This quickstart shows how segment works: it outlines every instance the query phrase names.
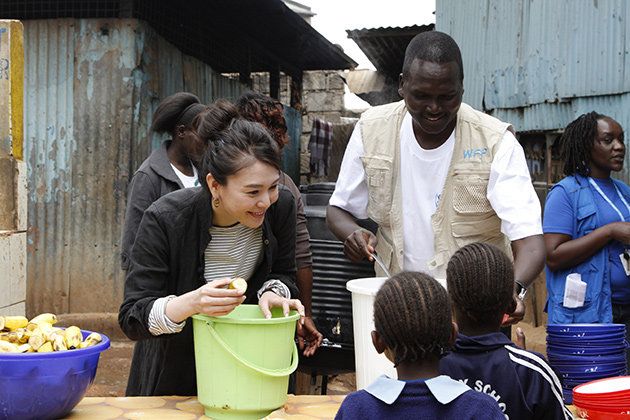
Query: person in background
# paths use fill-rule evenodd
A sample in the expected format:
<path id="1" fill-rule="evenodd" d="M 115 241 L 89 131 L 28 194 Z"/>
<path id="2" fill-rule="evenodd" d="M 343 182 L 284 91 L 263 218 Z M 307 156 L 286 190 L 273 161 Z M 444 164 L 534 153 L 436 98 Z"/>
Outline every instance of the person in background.
<path id="1" fill-rule="evenodd" d="M 624 182 L 611 178 L 611 173 L 622 171 L 625 154 L 624 131 L 618 122 L 607 116 L 592 112 L 581 115 L 568 125 L 560 139 L 560 153 L 564 166 L 565 177 L 550 190 L 546 200 L 543 229 L 547 254 L 546 275 L 548 296 L 547 307 L 549 323 L 621 323 L 626 325 L 626 333 L 630 340 L 630 279 L 628 272 L 630 233 L 630 188 Z M 564 298 L 567 276 L 573 273 L 579 274 L 586 287 L 584 300 L 565 306 Z"/>
<path id="2" fill-rule="evenodd" d="M 304 328 L 304 338 L 298 334 L 299 345 L 305 356 L 313 355 L 323 340 L 323 336 L 317 329 L 312 319 L 312 308 L 311 304 L 313 277 L 312 262 L 312 255 L 310 245 L 310 236 L 308 231 L 304 207 L 300 191 L 291 178 L 285 173 L 281 171 L 280 184 L 286 186 L 292 194 L 295 200 L 297 213 L 296 228 L 297 235 L 296 242 L 297 286 L 300 292 L 300 298 L 305 308 L 306 317 L 303 327 L 298 324 L 298 328 Z M 260 123 L 270 131 L 281 151 L 289 142 L 289 138 L 282 104 L 277 100 L 257 92 L 247 91 L 235 102 L 242 117 L 248 120 Z"/>
<path id="3" fill-rule="evenodd" d="M 564 406 L 561 383 L 542 355 L 519 348 L 499 331 L 504 314 L 512 312 L 515 303 L 512 297 L 513 287 L 513 268 L 510 259 L 495 246 L 484 243 L 472 243 L 458 250 L 452 257 L 447 266 L 447 288 L 453 304 L 454 315 L 459 331 L 453 350 L 440 360 L 440 372 L 465 383 L 475 390 L 491 395 L 498 403 L 506 418 L 513 420 L 524 419 L 572 419 L 570 411 Z"/>
<path id="4" fill-rule="evenodd" d="M 424 273 L 401 272 L 385 282 L 377 293 L 374 302 L 374 323 L 375 329 L 372 333 L 372 342 L 378 353 L 384 353 L 396 367 L 398 380 L 383 375 L 365 389 L 349 394 L 344 400 L 335 418 L 340 419 L 498 419 L 505 419 L 494 398 L 474 391 L 468 386 L 438 372 L 439 360 L 445 350 L 451 346 L 456 334 L 456 326 L 452 323 L 450 303 L 446 290 L 433 278 Z"/>
<path id="5" fill-rule="evenodd" d="M 402 270 L 426 272 L 444 280 L 446 264 L 456 250 L 469 243 L 481 241 L 495 244 L 514 259 L 514 299 L 518 302 L 506 325 L 521 321 L 526 308 L 519 297 L 542 270 L 544 262 L 540 203 L 532 185 L 523 150 L 514 135 L 511 125 L 475 110 L 462 102 L 464 71 L 459 47 L 449 35 L 434 30 L 415 35 L 407 47 L 399 84 L 400 102 L 374 107 L 363 113 L 349 141 L 343 160 L 338 180 L 327 210 L 327 222 L 331 230 L 344 244 L 346 255 L 353 261 L 369 258 L 376 251 L 392 274 Z M 376 236 L 356 223 L 356 219 L 372 218 L 378 225 Z M 383 275 L 381 268 L 376 266 L 377 275 Z"/>
<path id="6" fill-rule="evenodd" d="M 218 316 L 226 315 L 242 303 L 257 303 L 266 317 L 271 318 L 270 307 L 282 307 L 285 317 L 293 307 L 304 317 L 304 309 L 299 300 L 291 298 L 298 294 L 295 282 L 295 204 L 291 193 L 279 184 L 280 172 L 280 154 L 277 145 L 262 125 L 239 118 L 237 107 L 226 101 L 218 101 L 196 117 L 192 124 L 200 137 L 209 143 L 198 172 L 202 186 L 174 191 L 157 200 L 144 212 L 133 246 L 125 285 L 124 300 L 119 311 L 119 323 L 124 333 L 132 340 L 136 340 L 126 395 L 197 395 L 192 326 L 186 319 L 195 314 Z M 235 276 L 247 280 L 247 290 L 225 288 Z"/>
<path id="7" fill-rule="evenodd" d="M 123 270 L 127 271 L 129 267 L 129 258 L 139 224 L 145 210 L 156 200 L 167 193 L 183 188 L 193 187 L 199 184 L 196 165 L 203 154 L 206 144 L 196 134 L 191 124 L 194 118 L 206 108 L 195 95 L 185 92 L 178 92 L 164 99 L 158 106 L 153 115 L 151 131 L 162 134 L 167 133 L 171 136 L 170 140 L 165 140 L 160 148 L 152 152 L 150 156 L 143 162 L 130 181 L 125 218 L 122 236 L 121 255 L 121 266 Z"/>

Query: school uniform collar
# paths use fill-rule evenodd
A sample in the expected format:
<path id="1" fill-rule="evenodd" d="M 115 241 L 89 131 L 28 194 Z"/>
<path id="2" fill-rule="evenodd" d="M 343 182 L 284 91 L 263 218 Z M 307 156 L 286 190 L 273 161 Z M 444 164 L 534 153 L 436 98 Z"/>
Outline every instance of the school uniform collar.
<path id="1" fill-rule="evenodd" d="M 442 404 L 448 404 L 465 392 L 471 389 L 468 386 L 461 382 L 452 379 L 446 375 L 441 375 L 436 378 L 405 381 L 390 378 L 383 374 L 374 382 L 364 389 L 365 391 L 380 400 L 390 405 L 396 401 L 402 392 L 407 383 L 424 383 L 436 399 Z"/>
<path id="2" fill-rule="evenodd" d="M 458 352 L 467 352 L 476 353 L 482 351 L 487 351 L 503 347 L 507 345 L 513 345 L 513 342 L 508 339 L 502 332 L 495 332 L 477 336 L 468 336 L 458 333 L 455 344 L 455 350 Z"/>

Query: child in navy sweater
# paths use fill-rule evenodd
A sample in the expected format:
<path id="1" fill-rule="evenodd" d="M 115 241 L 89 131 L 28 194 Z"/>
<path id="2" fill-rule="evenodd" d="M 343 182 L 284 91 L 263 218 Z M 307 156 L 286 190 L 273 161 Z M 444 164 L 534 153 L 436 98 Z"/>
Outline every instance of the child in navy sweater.
<path id="1" fill-rule="evenodd" d="M 512 262 L 504 253 L 494 246 L 483 243 L 473 243 L 462 248 L 453 255 L 447 266 L 447 287 L 453 303 L 455 318 L 459 331 L 453 351 L 440 360 L 440 372 L 459 380 L 476 390 L 491 395 L 505 414 L 505 419 L 572 419 L 570 411 L 563 405 L 561 383 L 542 355 L 520 349 L 503 334 L 499 332 L 504 314 L 512 312 L 516 304 L 515 287 Z"/>
<path id="2" fill-rule="evenodd" d="M 450 346 L 455 338 L 456 328 L 452 322 L 450 306 L 446 290 L 434 279 L 426 274 L 408 272 L 398 274 L 386 281 L 376 295 L 374 303 L 374 319 L 375 329 L 372 333 L 372 341 L 377 352 L 384 353 L 397 369 L 398 380 L 383 376 L 363 390 L 349 394 L 343 402 L 335 419 L 504 419 L 503 415 L 494 399 L 484 394 L 473 391 L 467 386 L 446 376 L 440 376 L 438 371 L 439 359 L 445 348 Z"/>

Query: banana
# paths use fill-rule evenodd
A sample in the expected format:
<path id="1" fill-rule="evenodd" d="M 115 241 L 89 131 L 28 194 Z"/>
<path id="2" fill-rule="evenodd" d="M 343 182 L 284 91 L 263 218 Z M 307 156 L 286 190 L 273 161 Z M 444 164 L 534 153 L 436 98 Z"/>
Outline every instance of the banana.
<path id="1" fill-rule="evenodd" d="M 42 346 L 38 348 L 37 352 L 42 353 L 48 352 L 52 352 L 53 350 L 53 346 L 51 342 L 45 342 Z"/>
<path id="2" fill-rule="evenodd" d="M 12 343 L 5 341 L 0 341 L 0 353 L 13 353 L 18 352 L 18 346 Z"/>
<path id="3" fill-rule="evenodd" d="M 20 340 L 16 331 L 9 331 L 7 335 L 8 341 L 17 345 L 17 344 L 21 344 L 17 342 Z"/>
<path id="4" fill-rule="evenodd" d="M 10 341 L 9 338 L 9 332 L 3 332 L 1 333 L 0 334 L 0 340 L 3 341 Z"/>
<path id="5" fill-rule="evenodd" d="M 18 328 L 22 328 L 26 327 L 28 323 L 28 319 L 26 317 L 22 316 L 8 316 L 4 317 L 4 328 L 13 331 L 17 330 Z"/>
<path id="6" fill-rule="evenodd" d="M 83 337 L 80 329 L 76 326 L 71 326 L 66 328 L 64 332 L 65 340 L 68 349 L 73 349 L 77 348 L 82 341 Z"/>
<path id="7" fill-rule="evenodd" d="M 28 353 L 33 352 L 33 348 L 27 343 L 26 343 L 18 346 L 18 352 L 23 353 Z"/>
<path id="8" fill-rule="evenodd" d="M 60 334 L 56 334 L 54 337 L 53 342 L 53 350 L 56 351 L 61 351 L 68 350 L 64 336 Z"/>
<path id="9" fill-rule="evenodd" d="M 46 323 L 52 325 L 53 325 L 58 322 L 57 321 L 57 317 L 55 314 L 49 313 L 43 313 L 39 315 L 38 315 L 29 321 L 32 323 L 37 324 Z"/>
<path id="10" fill-rule="evenodd" d="M 37 331 L 33 331 L 33 332 L 28 340 L 28 344 L 36 351 L 42 346 L 43 346 L 46 341 L 46 340 L 43 335 L 43 333 L 39 330 L 35 330 Z"/>
<path id="11" fill-rule="evenodd" d="M 93 346 L 101 342 L 103 340 L 102 339 L 101 335 L 95 332 L 91 332 L 86 338 L 83 343 L 84 344 L 82 348 Z"/>
<path id="12" fill-rule="evenodd" d="M 4 329 L 5 321 L 3 316 L 0 316 L 0 331 Z"/>

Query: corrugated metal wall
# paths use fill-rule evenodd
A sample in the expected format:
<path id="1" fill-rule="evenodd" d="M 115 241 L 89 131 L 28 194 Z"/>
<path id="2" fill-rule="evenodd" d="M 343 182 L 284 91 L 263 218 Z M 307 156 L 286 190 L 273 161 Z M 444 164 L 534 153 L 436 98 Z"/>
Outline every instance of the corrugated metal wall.
<path id="1" fill-rule="evenodd" d="M 436 0 L 436 30 L 451 34 L 459 44 L 463 56 L 465 75 L 465 88 L 464 101 L 513 124 L 518 131 L 560 130 L 580 114 L 593 110 L 610 115 L 628 129 L 630 124 L 630 78 L 624 76 L 630 72 L 630 4 L 623 0 L 508 0 L 471 0 L 464 2 L 456 0 Z M 630 177 L 630 155 L 627 160 L 622 178 L 627 182 Z"/>
<path id="2" fill-rule="evenodd" d="M 555 1 L 533 0 L 473 0 L 465 2 L 454 0 L 437 0 L 436 29 L 451 34 L 461 47 L 465 71 L 465 101 L 478 108 L 488 109 L 525 107 L 541 103 L 569 100 L 569 98 L 619 94 L 630 91 L 630 78 L 624 78 L 625 69 L 630 67 L 630 59 L 626 40 L 630 34 L 630 7 L 624 0 L 559 0 Z"/>
<path id="3" fill-rule="evenodd" d="M 119 240 L 126 202 L 127 184 L 132 173 L 160 141 L 148 138 L 148 129 L 153 111 L 163 97 L 183 89 L 195 92 L 205 103 L 220 97 L 237 97 L 243 89 L 237 82 L 224 80 L 208 66 L 191 57 L 182 54 L 145 24 L 133 19 L 61 19 L 53 20 L 25 21 L 25 156 L 28 161 L 29 181 L 28 291 L 28 312 L 116 312 L 121 301 L 124 281 L 119 262 Z"/>

